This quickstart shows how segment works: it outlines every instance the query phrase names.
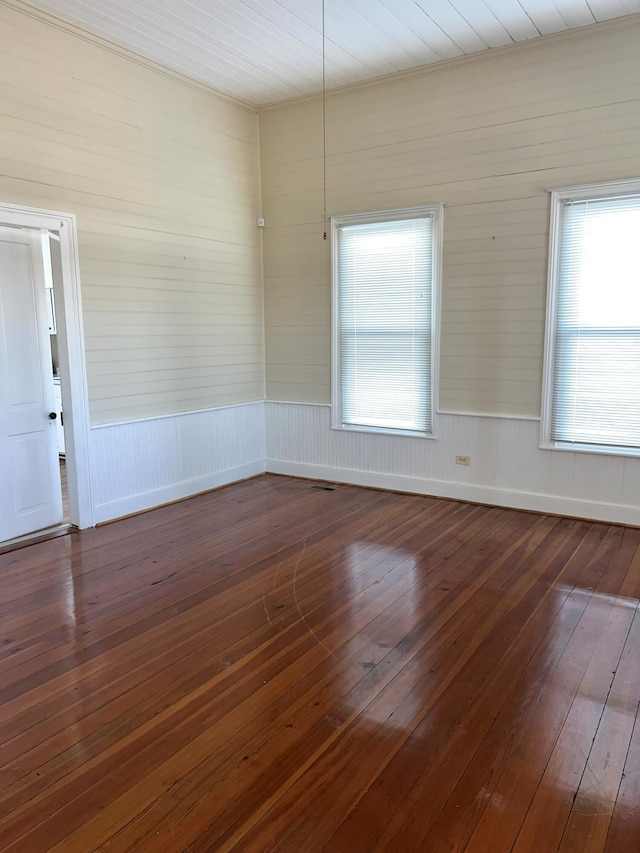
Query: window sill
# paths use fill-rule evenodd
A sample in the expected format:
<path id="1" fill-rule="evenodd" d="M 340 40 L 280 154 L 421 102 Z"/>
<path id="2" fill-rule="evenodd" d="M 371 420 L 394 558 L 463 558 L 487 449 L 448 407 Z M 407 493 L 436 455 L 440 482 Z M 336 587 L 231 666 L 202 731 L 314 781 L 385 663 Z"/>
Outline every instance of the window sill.
<path id="1" fill-rule="evenodd" d="M 620 456 L 634 458 L 640 457 L 640 448 L 611 446 L 603 445 L 577 444 L 556 442 L 540 443 L 540 448 L 544 450 L 556 450 L 610 456 Z"/>
<path id="2" fill-rule="evenodd" d="M 436 433 L 423 433 L 407 430 L 394 429 L 378 427 L 359 426 L 332 424 L 331 429 L 339 432 L 356 433 L 390 436 L 415 438 L 420 439 L 437 439 Z"/>

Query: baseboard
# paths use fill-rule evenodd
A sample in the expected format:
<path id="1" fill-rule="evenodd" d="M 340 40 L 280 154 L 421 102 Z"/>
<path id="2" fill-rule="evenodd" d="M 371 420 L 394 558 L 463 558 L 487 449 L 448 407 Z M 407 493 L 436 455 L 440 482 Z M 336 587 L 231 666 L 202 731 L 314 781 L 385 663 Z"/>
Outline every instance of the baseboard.
<path id="1" fill-rule="evenodd" d="M 103 523 L 151 509 L 235 482 L 265 473 L 265 465 L 263 461 L 257 461 L 218 472 L 203 477 L 187 480 L 161 488 L 144 492 L 111 502 L 97 505 L 94 510 L 94 517 L 97 524 Z"/>
<path id="2" fill-rule="evenodd" d="M 276 460 L 267 460 L 266 472 L 327 481 L 412 493 L 504 507 L 636 526 L 640 526 L 638 507 L 590 501 L 447 481 L 433 480 L 317 465 Z"/>

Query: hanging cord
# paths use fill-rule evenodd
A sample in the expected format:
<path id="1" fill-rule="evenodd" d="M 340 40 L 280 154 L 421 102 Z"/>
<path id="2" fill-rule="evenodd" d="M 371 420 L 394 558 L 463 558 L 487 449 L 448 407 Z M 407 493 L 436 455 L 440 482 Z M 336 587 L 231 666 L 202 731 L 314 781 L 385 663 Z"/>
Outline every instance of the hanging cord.
<path id="1" fill-rule="evenodd" d="M 326 167 L 327 156 L 326 153 L 326 35 L 325 0 L 322 0 L 322 131 L 323 137 L 322 141 L 323 173 L 323 220 L 324 228 L 323 239 L 327 241 L 327 190 Z"/>

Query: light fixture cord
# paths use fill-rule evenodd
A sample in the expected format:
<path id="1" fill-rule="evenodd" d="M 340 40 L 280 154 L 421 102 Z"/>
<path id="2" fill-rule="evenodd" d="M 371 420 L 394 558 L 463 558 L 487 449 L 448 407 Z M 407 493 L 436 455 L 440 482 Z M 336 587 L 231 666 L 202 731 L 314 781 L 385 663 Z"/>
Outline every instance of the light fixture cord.
<path id="1" fill-rule="evenodd" d="M 326 162 L 327 158 L 326 151 L 326 35 L 325 0 L 322 0 L 322 108 L 323 156 L 323 220 L 324 228 L 323 239 L 327 241 L 327 195 Z"/>

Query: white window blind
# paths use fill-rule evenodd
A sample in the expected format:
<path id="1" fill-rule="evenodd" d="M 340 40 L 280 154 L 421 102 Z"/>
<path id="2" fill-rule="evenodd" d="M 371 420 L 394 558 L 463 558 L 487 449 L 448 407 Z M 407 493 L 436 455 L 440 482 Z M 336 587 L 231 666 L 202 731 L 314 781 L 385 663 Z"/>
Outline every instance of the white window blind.
<path id="1" fill-rule="evenodd" d="M 550 436 L 553 442 L 599 446 L 603 448 L 640 448 L 640 194 L 588 198 L 561 199 L 556 277 L 555 338 L 553 357 L 553 382 Z"/>
<path id="2" fill-rule="evenodd" d="M 359 222 L 340 222 L 334 232 L 337 243 L 337 283 L 337 347 L 340 426 L 428 435 L 433 432 L 433 366 L 435 241 L 434 212 L 407 218 Z"/>

